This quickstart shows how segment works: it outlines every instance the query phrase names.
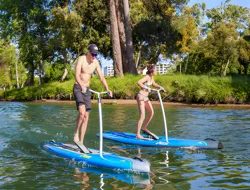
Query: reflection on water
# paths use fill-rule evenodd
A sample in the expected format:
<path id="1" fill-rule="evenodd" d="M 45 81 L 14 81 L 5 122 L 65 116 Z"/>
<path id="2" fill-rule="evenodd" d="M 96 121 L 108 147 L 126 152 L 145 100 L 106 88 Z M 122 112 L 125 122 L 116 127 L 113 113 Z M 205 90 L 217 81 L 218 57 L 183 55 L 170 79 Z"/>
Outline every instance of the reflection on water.
<path id="1" fill-rule="evenodd" d="M 89 177 L 86 172 L 82 171 L 81 171 L 77 168 L 75 168 L 75 175 L 76 181 L 82 184 L 82 185 L 81 189 L 83 190 L 89 187 L 90 185 L 89 183 L 88 185 Z"/>
<path id="2" fill-rule="evenodd" d="M 90 179 L 89 175 L 94 175 L 98 177 L 99 177 L 99 179 L 100 189 L 105 188 L 110 185 L 114 187 L 119 186 L 121 181 L 126 182 L 123 184 L 137 184 L 146 186 L 150 185 L 150 179 L 148 174 L 136 174 L 124 172 L 118 172 L 110 170 L 108 170 L 92 167 L 86 167 L 78 168 L 80 167 L 75 167 L 74 169 L 76 182 L 83 184 L 83 189 L 89 187 L 88 181 L 89 183 Z M 115 179 L 117 180 L 112 183 L 108 183 L 107 182 L 111 181 L 109 180 Z"/>
<path id="3" fill-rule="evenodd" d="M 248 189 L 250 185 L 250 152 L 249 148 L 250 136 L 250 110 L 244 109 L 206 108 L 176 107 L 166 107 L 169 135 L 179 138 L 200 139 L 213 138 L 224 143 L 224 149 L 219 151 L 215 150 L 169 149 L 165 148 L 139 147 L 104 140 L 104 150 L 131 158 L 138 157 L 148 160 L 151 164 L 151 175 L 142 175 L 113 171 L 107 171 L 96 168 L 85 167 L 76 163 L 55 156 L 42 149 L 43 143 L 52 139 L 72 144 L 73 135 L 77 113 L 74 105 L 28 103 L 0 102 L 0 144 L 0 189 Z M 121 106 L 117 105 L 103 105 L 103 118 L 104 130 L 135 132 L 138 118 L 138 110 L 136 105 Z M 85 141 L 86 146 L 99 149 L 99 139 L 95 136 L 99 131 L 98 111 L 97 105 L 93 105 Z M 155 105 L 155 115 L 149 127 L 151 131 L 159 135 L 164 135 L 164 129 L 160 106 Z"/>

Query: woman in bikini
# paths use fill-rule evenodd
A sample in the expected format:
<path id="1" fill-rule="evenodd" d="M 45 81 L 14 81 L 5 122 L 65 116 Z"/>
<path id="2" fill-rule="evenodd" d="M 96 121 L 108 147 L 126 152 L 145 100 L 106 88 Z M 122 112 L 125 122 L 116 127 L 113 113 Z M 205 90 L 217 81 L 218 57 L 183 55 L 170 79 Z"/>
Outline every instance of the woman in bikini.
<path id="1" fill-rule="evenodd" d="M 136 99 L 140 113 L 140 118 L 138 122 L 136 137 L 136 138 L 140 139 L 144 139 L 144 137 L 140 134 L 141 128 L 146 132 L 150 132 L 147 128 L 148 125 L 152 118 L 154 114 L 154 111 L 151 103 L 149 99 L 148 100 L 148 95 L 151 90 L 151 86 L 162 89 L 165 91 L 160 85 L 156 84 L 153 78 L 157 73 L 156 69 L 154 64 L 149 64 L 147 67 L 147 71 L 146 76 L 139 80 L 137 84 L 141 87 L 141 89 L 137 95 Z M 148 114 L 145 120 L 145 108 L 148 112 Z M 143 121 L 144 123 L 143 127 L 142 128 Z"/>

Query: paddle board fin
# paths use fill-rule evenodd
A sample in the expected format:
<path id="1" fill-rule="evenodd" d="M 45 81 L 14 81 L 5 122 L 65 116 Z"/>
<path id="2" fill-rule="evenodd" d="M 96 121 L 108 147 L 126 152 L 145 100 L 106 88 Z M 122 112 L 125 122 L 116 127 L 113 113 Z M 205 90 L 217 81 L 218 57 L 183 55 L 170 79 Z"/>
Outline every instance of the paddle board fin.
<path id="1" fill-rule="evenodd" d="M 83 153 L 91 153 L 81 142 L 73 141 L 81 151 Z"/>
<path id="2" fill-rule="evenodd" d="M 158 140 L 160 138 L 158 136 L 153 133 L 149 131 L 148 132 L 142 129 L 141 130 L 143 133 L 144 134 L 148 135 L 148 137 L 154 139 L 154 140 Z"/>

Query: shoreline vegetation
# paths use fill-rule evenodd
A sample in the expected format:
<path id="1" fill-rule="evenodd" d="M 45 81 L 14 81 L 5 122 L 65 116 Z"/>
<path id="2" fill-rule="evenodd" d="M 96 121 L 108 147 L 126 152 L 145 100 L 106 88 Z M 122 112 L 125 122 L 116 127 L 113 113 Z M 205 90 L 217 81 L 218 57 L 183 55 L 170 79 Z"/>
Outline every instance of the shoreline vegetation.
<path id="1" fill-rule="evenodd" d="M 165 88 L 166 93 L 162 93 L 162 98 L 164 103 L 178 105 L 186 105 L 193 106 L 197 105 L 204 106 L 208 105 L 211 106 L 213 105 L 228 106 L 236 105 L 245 107 L 250 106 L 250 77 L 242 75 L 240 76 L 229 76 L 225 77 L 213 76 L 178 75 L 177 75 L 159 75 L 154 78 L 156 82 Z M 0 100 L 9 101 L 31 101 L 54 102 L 74 102 L 73 89 L 74 80 L 70 80 L 63 82 L 53 82 L 41 85 L 26 87 L 19 89 L 9 89 L 4 91 L 0 91 Z M 135 97 L 139 90 L 137 83 L 141 76 L 127 75 L 123 78 L 113 77 L 107 78 L 107 80 L 109 87 L 113 92 L 114 96 L 111 98 L 107 96 L 103 96 L 103 101 L 109 104 L 132 104 L 136 104 Z M 91 88 L 96 91 L 105 91 L 98 77 L 91 77 Z M 151 93 L 149 97 L 151 101 L 157 104 L 158 98 L 156 93 Z M 95 102 L 96 97 L 93 95 L 93 102 Z"/>

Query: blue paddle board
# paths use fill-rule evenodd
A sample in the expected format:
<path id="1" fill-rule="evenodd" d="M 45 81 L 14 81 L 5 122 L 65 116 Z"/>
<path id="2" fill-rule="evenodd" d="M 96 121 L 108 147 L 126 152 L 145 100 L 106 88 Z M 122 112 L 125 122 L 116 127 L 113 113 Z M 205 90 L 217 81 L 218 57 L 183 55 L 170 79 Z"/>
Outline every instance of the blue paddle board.
<path id="1" fill-rule="evenodd" d="M 79 162 L 82 162 L 87 165 L 104 168 L 119 170 L 123 170 L 137 172 L 146 173 L 150 172 L 150 165 L 148 161 L 143 159 L 135 158 L 135 159 L 124 157 L 118 155 L 105 152 L 104 151 L 102 155 L 101 156 L 98 150 L 93 149 L 89 149 L 91 153 L 82 153 L 79 148 L 75 145 L 58 142 L 50 141 L 51 142 L 46 142 L 43 146 L 46 150 L 58 156 Z"/>
<path id="2" fill-rule="evenodd" d="M 123 143 L 137 145 L 143 146 L 162 147 L 184 148 L 188 148 L 193 147 L 200 149 L 222 149 L 223 147 L 222 143 L 218 141 L 212 140 L 214 139 L 200 140 L 182 139 L 178 138 L 168 137 L 168 142 L 167 144 L 165 136 L 158 136 L 159 138 L 158 140 L 148 139 L 138 139 L 136 138 L 136 134 L 131 133 L 119 132 L 115 132 L 109 131 L 103 133 L 103 138 Z M 143 134 L 142 136 L 146 138 L 147 138 L 147 135 Z M 99 136 L 99 134 L 96 135 Z"/>

